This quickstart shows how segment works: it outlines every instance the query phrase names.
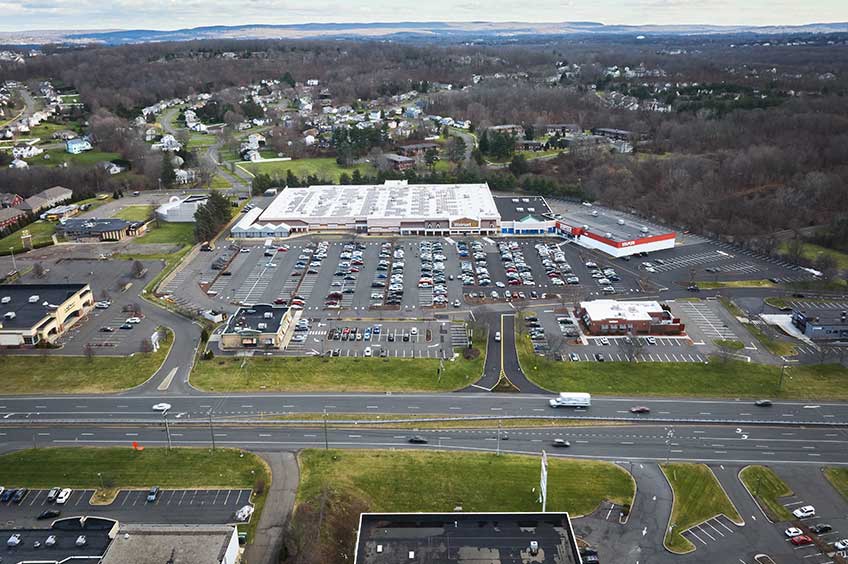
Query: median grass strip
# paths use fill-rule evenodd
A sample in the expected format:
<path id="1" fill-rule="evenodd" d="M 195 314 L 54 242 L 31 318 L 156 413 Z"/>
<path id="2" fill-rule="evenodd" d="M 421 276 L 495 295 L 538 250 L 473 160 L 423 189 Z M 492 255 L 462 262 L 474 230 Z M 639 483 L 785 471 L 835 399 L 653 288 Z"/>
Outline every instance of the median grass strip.
<path id="1" fill-rule="evenodd" d="M 674 500 L 668 529 L 664 541 L 665 545 L 670 551 L 680 554 L 695 550 L 694 545 L 681 535 L 683 531 L 714 517 L 722 514 L 735 523 L 742 525 L 743 521 L 737 510 L 724 491 L 712 471 L 705 464 L 682 463 L 660 464 L 660 466 L 671 486 L 674 494 Z"/>
<path id="2" fill-rule="evenodd" d="M 157 371 L 167 355 L 173 341 L 173 335 L 169 329 L 158 351 L 147 353 L 136 353 L 131 356 L 100 356 L 95 352 L 93 357 L 61 355 L 61 351 L 46 351 L 40 355 L 0 355 L 0 373 L 4 374 L 0 382 L 0 393 L 9 395 L 59 393 L 106 393 L 122 391 L 143 383 Z"/>
<path id="3" fill-rule="evenodd" d="M 783 388 L 779 387 L 781 366 L 776 366 L 713 358 L 708 363 L 606 362 L 562 362 L 535 355 L 528 337 L 520 336 L 516 342 L 520 364 L 527 377 L 539 386 L 554 392 L 566 391 L 585 392 L 601 395 L 664 396 L 688 396 L 746 398 L 824 399 L 841 400 L 848 399 L 848 390 L 844 385 L 848 369 L 838 364 L 816 365 L 796 365 L 787 368 Z"/>
<path id="4" fill-rule="evenodd" d="M 846 501 L 848 501 L 848 468 L 842 468 L 826 467 L 824 470 L 824 475 L 835 489 L 841 494 Z"/>
<path id="5" fill-rule="evenodd" d="M 767 279 L 758 279 L 756 280 L 742 280 L 720 281 L 700 281 L 696 282 L 696 285 L 703 289 L 739 288 L 768 288 L 773 287 L 776 285 Z"/>
<path id="6" fill-rule="evenodd" d="M 299 503 L 315 499 L 326 489 L 352 494 L 364 501 L 370 510 L 380 512 L 449 512 L 461 505 L 464 511 L 539 511 L 538 493 L 531 490 L 538 483 L 540 463 L 538 456 L 530 456 L 443 452 L 304 450 L 300 455 L 301 481 L 297 496 Z M 549 458 L 547 510 L 552 511 L 568 511 L 573 515 L 590 514 L 606 499 L 620 506 L 630 504 L 635 493 L 633 480 L 624 470 L 610 463 Z"/>
<path id="7" fill-rule="evenodd" d="M 452 420 L 442 414 L 427 415 L 423 414 L 414 416 L 389 414 L 382 416 L 362 414 L 327 413 L 327 426 L 334 428 L 429 429 L 495 429 L 499 427 L 503 429 L 548 428 L 591 426 L 618 426 L 626 423 L 570 419 L 563 417 L 548 419 L 523 418 L 519 419 L 468 419 Z M 292 422 L 297 426 L 304 426 L 300 421 L 309 421 L 308 425 L 318 427 L 323 425 L 324 415 L 320 413 L 302 413 L 287 415 L 275 415 L 262 419 L 281 423 Z"/>
<path id="8" fill-rule="evenodd" d="M 85 447 L 41 448 L 18 451 L 0 456 L 0 483 L 14 487 L 47 488 L 58 486 L 79 489 L 103 489 L 148 488 L 154 485 L 169 489 L 210 488 L 241 488 L 254 489 L 255 512 L 249 525 L 239 527 L 249 531 L 250 540 L 264 504 L 271 478 L 267 465 L 256 455 L 236 449 L 218 449 L 214 450 L 187 448 L 146 448 L 140 452 L 128 447 L 97 448 Z"/>
<path id="9" fill-rule="evenodd" d="M 753 465 L 742 469 L 739 474 L 740 479 L 748 490 L 752 494 L 771 520 L 775 522 L 792 520 L 792 515 L 780 502 L 778 498 L 793 495 L 793 491 L 789 487 L 772 469 L 765 466 Z"/>
<path id="10" fill-rule="evenodd" d="M 480 377 L 485 362 L 484 355 L 479 353 L 475 358 L 467 359 L 460 353 L 456 360 L 444 362 L 444 369 L 439 377 L 439 360 L 426 358 L 406 359 L 393 358 L 323 357 L 258 357 L 246 358 L 220 357 L 199 361 L 191 374 L 191 385 L 206 390 L 220 392 L 253 391 L 334 391 L 338 392 L 367 391 L 451 391 L 470 385 Z"/>

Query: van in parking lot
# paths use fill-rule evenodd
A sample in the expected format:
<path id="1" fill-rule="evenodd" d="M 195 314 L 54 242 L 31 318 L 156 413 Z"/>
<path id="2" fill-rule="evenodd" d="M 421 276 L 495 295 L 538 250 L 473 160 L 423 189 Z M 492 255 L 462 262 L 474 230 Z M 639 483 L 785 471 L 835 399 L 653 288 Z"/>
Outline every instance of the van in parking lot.
<path id="1" fill-rule="evenodd" d="M 160 490 L 159 486 L 154 486 L 152 487 L 151 487 L 147 495 L 146 500 L 148 502 L 155 502 L 160 492 Z"/>

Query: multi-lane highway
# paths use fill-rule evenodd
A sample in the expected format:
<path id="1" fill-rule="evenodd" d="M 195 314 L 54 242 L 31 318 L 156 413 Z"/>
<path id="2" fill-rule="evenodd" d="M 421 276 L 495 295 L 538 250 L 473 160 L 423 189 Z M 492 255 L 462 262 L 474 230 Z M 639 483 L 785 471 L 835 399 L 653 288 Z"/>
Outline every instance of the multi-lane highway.
<path id="1" fill-rule="evenodd" d="M 273 425 L 191 424 L 171 422 L 166 429 L 165 424 L 113 425 L 42 425 L 8 426 L 3 429 L 0 438 L 10 446 L 127 445 L 135 441 L 145 446 L 167 446 L 169 434 L 172 446 L 211 446 L 213 434 L 217 446 L 235 446 L 265 451 L 293 450 L 309 448 L 375 448 L 379 449 L 412 448 L 537 454 L 543 449 L 554 455 L 608 460 L 620 462 L 682 460 L 710 463 L 745 464 L 754 463 L 830 465 L 848 465 L 848 431 L 839 429 L 815 429 L 756 426 L 687 426 L 639 425 L 501 429 L 499 441 L 497 429 L 435 429 L 423 424 L 418 428 L 381 428 L 348 425 L 343 427 L 330 426 L 325 430 L 322 424 L 290 426 Z M 414 435 L 424 437 L 429 443 L 422 445 L 409 444 L 409 438 Z M 571 447 L 557 448 L 551 444 L 558 438 L 570 441 Z"/>
<path id="2" fill-rule="evenodd" d="M 710 423 L 772 423 L 795 425 L 811 424 L 841 426 L 848 425 L 848 404 L 837 402 L 798 401 L 776 402 L 770 407 L 757 407 L 749 400 L 646 398 L 594 398 L 589 409 L 552 409 L 547 404 L 552 395 L 463 393 L 445 394 L 237 394 L 223 395 L 175 394 L 161 393 L 157 395 L 0 397 L 0 422 L 60 420 L 91 421 L 159 420 L 163 415 L 151 409 L 155 403 L 166 402 L 172 406 L 169 417 L 195 419 L 213 417 L 219 419 L 238 417 L 254 418 L 275 414 L 293 415 L 322 413 L 326 410 L 330 414 L 370 414 L 374 416 L 413 416 L 432 415 L 461 417 L 476 416 L 499 417 L 560 416 L 572 418 L 642 421 Z M 635 405 L 651 407 L 651 414 L 632 415 L 628 410 Z"/>

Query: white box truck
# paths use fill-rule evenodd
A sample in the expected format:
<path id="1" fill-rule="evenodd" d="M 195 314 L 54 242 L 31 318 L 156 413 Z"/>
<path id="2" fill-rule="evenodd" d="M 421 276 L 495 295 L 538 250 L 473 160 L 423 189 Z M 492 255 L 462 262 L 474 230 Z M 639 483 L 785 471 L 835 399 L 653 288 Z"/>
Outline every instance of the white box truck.
<path id="1" fill-rule="evenodd" d="M 556 397 L 548 401 L 551 408 L 566 407 L 591 407 L 591 396 L 589 393 L 571 392 L 562 392 Z"/>

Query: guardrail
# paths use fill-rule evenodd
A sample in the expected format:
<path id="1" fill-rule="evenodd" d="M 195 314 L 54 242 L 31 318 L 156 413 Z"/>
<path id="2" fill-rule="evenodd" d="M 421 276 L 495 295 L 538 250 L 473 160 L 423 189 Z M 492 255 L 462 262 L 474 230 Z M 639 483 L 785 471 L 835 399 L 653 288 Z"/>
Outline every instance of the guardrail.
<path id="1" fill-rule="evenodd" d="M 645 423 L 671 425 L 724 425 L 789 426 L 793 427 L 804 426 L 828 428 L 848 428 L 848 421 L 804 421 L 692 418 L 683 418 L 587 416 L 559 416 L 519 415 L 485 416 L 447 417 L 434 417 L 411 419 L 390 419 L 368 420 L 344 419 L 327 419 L 327 424 L 360 426 L 455 422 L 504 421 L 509 420 L 568 421 L 590 421 L 641 424 Z M 149 418 L 133 419 L 117 418 L 77 419 L 29 418 L 21 419 L 9 418 L 0 420 L 0 427 L 48 425 L 162 425 L 165 418 Z M 260 417 L 253 416 L 212 418 L 211 422 L 216 425 L 260 425 L 264 426 L 323 425 L 324 418 L 302 419 L 272 419 L 287 414 L 283 413 L 267 413 Z M 198 417 L 168 418 L 168 425 L 210 425 L 210 419 L 206 416 L 200 415 Z"/>

